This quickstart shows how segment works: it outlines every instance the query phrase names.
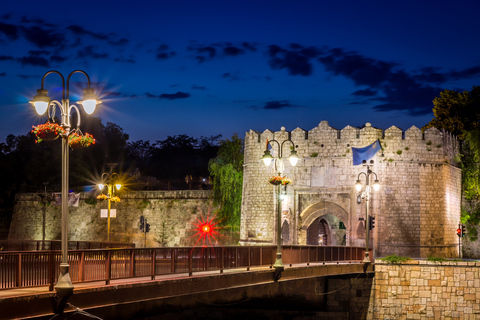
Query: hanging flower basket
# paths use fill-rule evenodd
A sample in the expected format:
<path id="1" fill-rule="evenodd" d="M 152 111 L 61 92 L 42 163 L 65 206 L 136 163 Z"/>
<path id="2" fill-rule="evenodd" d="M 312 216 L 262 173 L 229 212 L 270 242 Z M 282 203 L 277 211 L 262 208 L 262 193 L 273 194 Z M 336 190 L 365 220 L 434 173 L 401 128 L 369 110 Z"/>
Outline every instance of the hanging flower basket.
<path id="1" fill-rule="evenodd" d="M 291 184 L 291 180 L 285 177 L 279 176 L 274 176 L 269 179 L 269 183 L 275 185 L 281 185 L 279 184 L 286 185 Z"/>
<path id="2" fill-rule="evenodd" d="M 103 194 L 99 194 L 97 197 L 98 200 L 103 200 L 101 201 L 106 200 L 109 198 L 107 196 Z"/>
<path id="3" fill-rule="evenodd" d="M 283 177 L 279 176 L 274 176 L 269 179 L 269 183 L 274 185 L 278 185 L 282 183 Z"/>
<path id="4" fill-rule="evenodd" d="M 113 202 L 120 202 L 120 198 L 118 196 L 114 196 L 110 198 L 110 201 Z"/>
<path id="5" fill-rule="evenodd" d="M 31 133 L 34 133 L 36 137 L 35 143 L 39 143 L 43 141 L 52 141 L 58 138 L 60 135 L 65 134 L 65 131 L 63 127 L 56 123 L 48 122 L 47 123 L 38 125 L 36 126 L 32 126 L 32 130 Z"/>
<path id="6" fill-rule="evenodd" d="M 73 149 L 79 149 L 87 147 L 93 144 L 97 141 L 93 138 L 93 136 L 87 133 L 83 135 L 77 132 L 73 132 L 69 135 L 68 140 L 69 146 Z"/>

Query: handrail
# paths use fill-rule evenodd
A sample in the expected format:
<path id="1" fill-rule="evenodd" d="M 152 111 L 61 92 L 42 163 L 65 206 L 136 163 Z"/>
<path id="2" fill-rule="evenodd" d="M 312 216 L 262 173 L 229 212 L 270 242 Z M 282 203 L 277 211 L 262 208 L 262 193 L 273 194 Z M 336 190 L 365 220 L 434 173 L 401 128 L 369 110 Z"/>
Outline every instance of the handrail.
<path id="1" fill-rule="evenodd" d="M 0 251 L 28 251 L 51 250 L 60 250 L 61 246 L 61 240 L 0 240 Z M 135 248 L 135 243 L 105 242 L 83 241 L 69 241 L 68 246 L 69 250 L 80 250 L 108 248 Z"/>
<path id="2" fill-rule="evenodd" d="M 108 285 L 111 280 L 140 277 L 150 277 L 153 281 L 157 275 L 180 274 L 184 273 L 192 276 L 194 272 L 211 271 L 218 271 L 222 273 L 224 269 L 244 268 L 248 271 L 251 267 L 272 266 L 275 260 L 276 246 L 215 246 L 213 247 L 177 247 L 74 250 L 68 251 L 68 259 L 72 283 L 103 281 Z M 54 282 L 58 277 L 61 255 L 60 251 L 44 250 L 46 251 L 22 251 L 0 252 L 0 290 L 24 287 L 49 286 L 53 291 Z M 329 246 L 282 246 L 282 257 L 285 265 L 318 263 L 360 262 L 364 259 L 365 248 L 359 247 Z"/>

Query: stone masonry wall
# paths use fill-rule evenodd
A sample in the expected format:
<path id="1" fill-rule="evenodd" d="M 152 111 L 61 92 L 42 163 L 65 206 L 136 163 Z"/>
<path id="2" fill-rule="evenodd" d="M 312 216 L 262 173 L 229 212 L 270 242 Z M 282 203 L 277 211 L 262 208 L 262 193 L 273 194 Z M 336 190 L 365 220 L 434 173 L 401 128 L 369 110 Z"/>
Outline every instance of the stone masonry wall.
<path id="1" fill-rule="evenodd" d="M 373 170 L 381 184 L 380 192 L 374 192 L 370 203 L 369 214 L 375 217 L 375 227 L 371 233 L 371 243 L 379 256 L 395 253 L 419 258 L 435 252 L 437 256 L 458 257 L 458 248 L 455 233 L 460 215 L 461 170 L 454 166 L 453 158 L 459 151 L 458 140 L 451 135 L 432 128 L 422 131 L 414 126 L 404 132 L 395 126 L 384 131 L 373 127 L 368 123 L 361 129 L 348 126 L 341 130 L 330 127 L 325 120 L 308 132 L 299 128 L 289 132 L 283 128 L 275 132 L 267 130 L 261 133 L 251 130 L 245 134 L 245 157 L 241 229 L 240 235 L 241 243 L 247 244 L 275 243 L 277 190 L 267 180 L 279 171 L 273 164 L 267 168 L 261 160 L 268 141 L 272 147 L 274 157 L 278 157 L 280 144 L 282 157 L 287 158 L 293 144 L 284 140 L 292 139 L 301 161 L 293 168 L 286 159 L 284 163 L 284 174 L 294 182 L 287 187 L 285 199 L 282 204 L 282 226 L 290 228 L 281 233 L 288 236 L 288 244 L 305 244 L 307 228 L 317 218 L 325 218 L 332 233 L 338 234 L 339 221 L 345 225 L 344 237 L 346 245 L 365 246 L 365 229 L 363 220 L 366 212 L 366 202 L 357 203 L 358 192 L 353 188 L 360 172 L 366 172 L 364 165 L 353 166 L 351 147 L 366 147 L 378 139 L 383 149 L 374 156 Z M 370 184 L 376 178 L 372 174 Z"/>
<path id="2" fill-rule="evenodd" d="M 213 217 L 213 208 L 209 208 L 210 204 L 210 191 L 186 190 L 188 191 L 150 191 L 120 192 L 121 203 L 112 203 L 112 209 L 117 209 L 117 218 L 111 218 L 111 225 L 110 240 L 117 242 L 134 242 L 137 247 L 143 247 L 145 239 L 144 234 L 139 231 L 139 219 L 142 214 L 150 225 L 150 231 L 147 235 L 147 246 L 187 246 L 195 244 L 198 237 L 193 237 L 196 221 Z M 69 207 L 69 240 L 88 241 L 107 241 L 107 218 L 100 218 L 100 209 L 107 209 L 107 201 L 99 201 L 95 204 L 89 204 L 88 199 L 95 199 L 96 194 L 82 193 L 78 207 Z M 17 194 L 15 210 L 10 227 L 9 239 L 18 239 L 41 240 L 43 232 L 43 204 L 39 202 L 40 198 L 34 194 Z M 61 236 L 61 206 L 47 205 L 45 222 L 46 228 L 46 240 L 59 240 Z M 218 241 L 225 245 L 234 240 L 223 238 Z"/>
<path id="3" fill-rule="evenodd" d="M 375 275 L 371 297 L 368 319 L 473 319 L 480 319 L 480 262 L 453 261 L 445 262 L 411 261 L 400 264 L 386 264 L 376 259 L 375 270 Z"/>

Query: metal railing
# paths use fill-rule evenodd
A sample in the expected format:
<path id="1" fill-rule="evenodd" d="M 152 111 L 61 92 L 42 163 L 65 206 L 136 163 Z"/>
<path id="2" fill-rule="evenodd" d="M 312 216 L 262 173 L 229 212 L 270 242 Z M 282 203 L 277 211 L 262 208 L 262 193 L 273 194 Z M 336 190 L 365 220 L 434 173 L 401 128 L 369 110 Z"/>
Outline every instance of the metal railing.
<path id="1" fill-rule="evenodd" d="M 28 251 L 51 250 L 61 250 L 61 240 L 0 240 L 0 251 Z M 79 241 L 68 241 L 68 250 L 88 250 L 92 249 L 115 248 L 136 248 L 134 243 L 105 242 Z"/>
<path id="2" fill-rule="evenodd" d="M 90 250 L 74 250 L 68 252 L 68 260 L 70 267 L 70 275 L 72 283 L 103 281 L 108 285 L 111 280 L 140 277 L 150 277 L 153 281 L 156 275 L 162 275 L 186 273 L 190 276 L 195 272 L 208 271 L 218 271 L 222 273 L 225 269 L 257 267 L 262 266 L 272 266 L 275 260 L 276 246 L 233 246 L 231 247 L 191 247 L 157 248 L 108 249 Z M 8 289 L 24 287 L 47 286 L 52 290 L 58 275 L 61 256 L 61 251 L 24 251 L 22 252 L 0 252 L 0 289 Z M 348 262 L 362 262 L 366 248 L 358 247 L 328 246 L 283 246 L 282 251 L 284 265 L 303 263 Z"/>

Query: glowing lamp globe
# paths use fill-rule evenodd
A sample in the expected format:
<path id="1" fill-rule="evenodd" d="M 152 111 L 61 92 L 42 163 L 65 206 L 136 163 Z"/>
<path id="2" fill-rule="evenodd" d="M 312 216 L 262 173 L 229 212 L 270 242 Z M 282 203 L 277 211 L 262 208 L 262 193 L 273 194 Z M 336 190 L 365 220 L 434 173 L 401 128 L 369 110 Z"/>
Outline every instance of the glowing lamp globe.
<path id="1" fill-rule="evenodd" d="M 292 150 L 290 156 L 289 155 L 289 160 L 292 166 L 296 166 L 296 165 L 298 161 L 298 156 L 296 151 L 294 150 Z"/>
<path id="2" fill-rule="evenodd" d="M 29 102 L 34 105 L 37 114 L 42 115 L 47 111 L 48 106 L 50 102 L 50 99 L 47 94 L 49 92 L 45 89 L 38 89 L 37 91 L 37 95 L 35 95 L 33 101 Z"/>
<path id="3" fill-rule="evenodd" d="M 121 184 L 117 184 L 115 185 L 117 190 L 120 190 L 121 186 Z"/>
<path id="4" fill-rule="evenodd" d="M 272 155 L 271 155 L 270 151 L 266 150 L 263 155 L 262 159 L 264 163 L 267 167 L 269 166 L 273 159 Z"/>
<path id="5" fill-rule="evenodd" d="M 83 105 L 84 109 L 87 114 L 91 114 L 95 111 L 96 105 L 101 103 L 101 101 L 97 100 L 97 96 L 94 93 L 94 89 L 92 88 L 88 88 L 84 89 L 84 94 L 81 102 L 78 102 Z"/>
<path id="6" fill-rule="evenodd" d="M 377 191 L 380 189 L 380 185 L 378 180 L 375 180 L 373 186 L 374 190 Z"/>
<path id="7" fill-rule="evenodd" d="M 357 191 L 361 191 L 362 187 L 362 185 L 360 181 L 361 180 L 357 180 L 355 186 L 355 187 Z"/>
<path id="8" fill-rule="evenodd" d="M 105 186 L 104 184 L 98 184 L 98 186 L 99 190 L 103 190 Z"/>

